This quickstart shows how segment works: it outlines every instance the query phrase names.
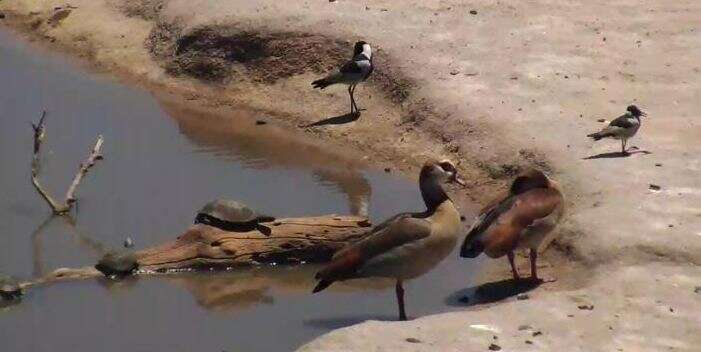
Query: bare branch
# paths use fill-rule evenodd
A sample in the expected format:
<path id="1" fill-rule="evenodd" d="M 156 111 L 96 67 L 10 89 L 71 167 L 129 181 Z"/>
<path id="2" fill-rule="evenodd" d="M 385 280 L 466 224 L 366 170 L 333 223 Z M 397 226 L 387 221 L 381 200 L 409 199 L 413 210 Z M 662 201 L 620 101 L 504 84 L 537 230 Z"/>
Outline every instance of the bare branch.
<path id="1" fill-rule="evenodd" d="M 41 185 L 37 179 L 40 167 L 40 153 L 41 145 L 45 136 L 45 123 L 46 111 L 43 111 L 40 120 L 36 125 L 32 123 L 32 127 L 34 132 L 34 149 L 31 172 L 31 180 L 33 185 L 37 191 L 46 201 L 52 209 L 55 214 L 59 214 L 67 212 L 69 209 L 63 204 L 59 204 Z"/>
<path id="2" fill-rule="evenodd" d="M 38 176 L 40 168 L 40 155 L 41 145 L 45 136 L 45 123 L 46 111 L 43 111 L 40 119 L 37 124 L 32 123 L 32 127 L 34 132 L 34 150 L 31 168 L 31 177 L 32 183 L 36 190 L 49 205 L 51 207 L 54 214 L 59 215 L 69 212 L 76 200 L 75 195 L 76 190 L 82 179 L 93 166 L 97 160 L 101 160 L 103 157 L 101 153 L 103 141 L 103 138 L 100 134 L 86 161 L 81 164 L 66 194 L 64 203 L 60 203 L 53 198 L 41 185 L 38 180 Z"/>
<path id="3" fill-rule="evenodd" d="M 81 163 L 79 169 L 72 182 L 67 192 L 65 198 L 66 204 L 69 208 L 76 201 L 75 196 L 75 192 L 83 177 L 86 175 L 90 168 L 92 168 L 97 160 L 101 160 L 103 157 L 101 153 L 103 141 L 102 135 L 99 135 L 93 148 L 85 162 Z"/>

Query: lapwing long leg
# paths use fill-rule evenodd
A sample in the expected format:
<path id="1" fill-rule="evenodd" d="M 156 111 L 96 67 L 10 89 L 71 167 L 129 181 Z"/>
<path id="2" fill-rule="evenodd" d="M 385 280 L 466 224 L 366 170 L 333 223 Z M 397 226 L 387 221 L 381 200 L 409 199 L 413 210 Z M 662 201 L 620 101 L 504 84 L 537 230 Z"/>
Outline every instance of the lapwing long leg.
<path id="1" fill-rule="evenodd" d="M 403 321 L 406 321 L 407 319 L 405 311 L 404 298 L 404 290 L 402 284 L 402 280 L 398 279 L 396 283 L 396 293 L 399 311 L 399 319 Z"/>
<path id="2" fill-rule="evenodd" d="M 354 108 L 356 113 L 360 111 L 359 110 L 357 106 L 357 104 L 354 99 L 354 92 L 357 85 L 358 84 L 354 84 L 352 85 L 351 86 L 351 92 L 350 90 L 352 104 Z"/>
<path id="3" fill-rule="evenodd" d="M 514 263 L 515 256 L 513 252 L 514 251 L 511 251 L 507 253 L 508 260 L 510 264 L 512 271 L 512 273 L 514 280 L 520 280 L 520 277 Z"/>
<path id="4" fill-rule="evenodd" d="M 348 87 L 348 91 L 350 102 L 350 113 L 353 114 L 354 112 L 354 104 L 352 92 L 352 85 L 349 85 Z"/>

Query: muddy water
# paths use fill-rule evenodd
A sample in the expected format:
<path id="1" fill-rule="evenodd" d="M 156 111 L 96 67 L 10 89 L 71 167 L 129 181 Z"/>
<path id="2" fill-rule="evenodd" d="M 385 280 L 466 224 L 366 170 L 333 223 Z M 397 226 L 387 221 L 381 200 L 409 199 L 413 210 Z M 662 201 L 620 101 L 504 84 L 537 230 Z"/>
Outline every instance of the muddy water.
<path id="1" fill-rule="evenodd" d="M 239 199 L 256 208 L 275 215 L 309 215 L 329 213 L 361 213 L 367 210 L 374 221 L 399 211 L 423 208 L 416 185 L 396 176 L 368 168 L 267 125 L 256 126 L 254 120 L 267 118 L 246 111 L 237 116 L 206 116 L 168 105 L 159 104 L 150 94 L 86 74 L 66 61 L 35 49 L 0 30 L 0 271 L 27 279 L 56 268 L 92 265 L 106 248 L 119 247 L 125 236 L 131 236 L 139 249 L 173 238 L 191 223 L 196 208 L 216 197 Z M 331 329 L 370 319 L 395 319 L 394 291 L 385 283 L 376 281 L 348 283 L 311 296 L 313 267 L 303 266 L 290 268 L 263 268 L 242 272 L 188 274 L 120 281 L 96 280 L 59 284 L 30 291 L 21 304 L 0 309 L 0 351 L 287 351 Z M 50 218 L 48 209 L 30 185 L 31 123 L 44 108 L 48 113 L 41 180 L 52 193 L 61 196 L 98 133 L 105 135 L 105 159 L 94 168 L 79 189 L 79 204 L 72 220 Z M 470 285 L 473 267 L 451 255 L 439 268 L 407 285 L 409 315 L 417 316 L 454 309 L 445 303 L 448 296 Z"/>

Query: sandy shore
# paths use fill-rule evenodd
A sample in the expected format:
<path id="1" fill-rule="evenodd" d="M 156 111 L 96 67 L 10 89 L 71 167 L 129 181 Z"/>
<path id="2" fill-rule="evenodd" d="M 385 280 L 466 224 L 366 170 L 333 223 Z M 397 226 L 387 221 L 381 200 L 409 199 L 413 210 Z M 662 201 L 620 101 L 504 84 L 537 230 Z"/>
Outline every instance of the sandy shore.
<path id="1" fill-rule="evenodd" d="M 464 197 L 483 202 L 521 166 L 535 165 L 551 172 L 566 188 L 569 213 L 544 270 L 560 279 L 529 292 L 530 299 L 507 298 L 503 302 L 470 307 L 462 312 L 426 317 L 405 323 L 369 322 L 332 332 L 304 346 L 301 350 L 486 350 L 491 343 L 508 350 L 550 350 L 570 348 L 577 350 L 694 350 L 701 342 L 701 296 L 695 288 L 701 285 L 701 142 L 701 62 L 701 4 L 697 1 L 534 1 L 525 3 L 434 1 L 391 2 L 315 1 L 95 0 L 55 1 L 6 0 L 0 1 L 1 23 L 57 49 L 70 52 L 103 71 L 180 100 L 189 107 L 225 109 L 243 105 L 270 113 L 279 126 L 298 129 L 334 147 L 348 148 L 374 164 L 395 168 L 411 176 L 425 157 L 445 156 L 461 161 L 460 169 L 471 182 Z M 353 41 L 361 38 L 375 45 L 377 70 L 372 80 L 357 90 L 359 104 L 368 110 L 355 122 L 321 127 L 298 127 L 348 111 L 344 89 L 310 90 L 309 82 L 341 61 Z M 632 144 L 639 149 L 629 157 L 615 157 L 616 141 L 592 142 L 583 136 L 603 126 L 599 120 L 618 116 L 632 102 L 650 114 Z M 501 263 L 484 282 L 507 278 L 506 264 Z M 241 51 L 255 54 L 245 60 L 233 59 L 226 53 Z"/>

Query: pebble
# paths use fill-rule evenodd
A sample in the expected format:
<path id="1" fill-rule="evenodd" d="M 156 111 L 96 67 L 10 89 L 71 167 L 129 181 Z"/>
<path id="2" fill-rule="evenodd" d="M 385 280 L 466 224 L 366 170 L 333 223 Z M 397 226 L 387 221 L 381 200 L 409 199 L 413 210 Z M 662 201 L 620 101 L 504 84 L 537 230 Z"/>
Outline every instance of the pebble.
<path id="1" fill-rule="evenodd" d="M 698 294 L 701 294 L 701 286 L 697 286 L 694 288 L 694 292 Z"/>
<path id="2" fill-rule="evenodd" d="M 657 167 L 661 167 L 664 165 L 661 163 L 655 163 L 655 166 Z"/>
<path id="3" fill-rule="evenodd" d="M 584 304 L 586 305 L 580 305 L 577 307 L 581 310 L 592 310 L 594 309 L 594 305 L 590 304 L 588 305 Z"/>
<path id="4" fill-rule="evenodd" d="M 607 121 L 603 118 L 599 118 L 601 119 L 597 119 L 597 123 L 598 122 L 602 123 L 605 122 Z"/>
<path id="5" fill-rule="evenodd" d="M 535 337 L 543 334 L 542 333 L 541 331 L 536 331 L 532 333 L 532 336 Z"/>
<path id="6" fill-rule="evenodd" d="M 460 71 L 458 70 L 451 70 L 450 73 L 450 75 L 456 75 L 460 73 Z"/>
<path id="7" fill-rule="evenodd" d="M 530 340 L 526 340 L 525 343 L 531 345 L 529 344 L 533 344 L 534 343 Z"/>
<path id="8" fill-rule="evenodd" d="M 527 325 L 520 325 L 518 328 L 519 331 L 528 330 L 532 328 L 531 326 Z"/>
<path id="9" fill-rule="evenodd" d="M 391 168 L 387 167 L 385 169 L 384 167 L 384 172 L 389 173 L 391 172 Z"/>
<path id="10" fill-rule="evenodd" d="M 523 293 L 518 295 L 517 296 L 517 300 L 526 300 L 530 298 L 528 294 Z"/>
<path id="11" fill-rule="evenodd" d="M 256 123 L 256 125 L 266 125 L 267 123 L 267 121 L 263 120 L 257 120 Z"/>
<path id="12" fill-rule="evenodd" d="M 132 248 L 134 246 L 134 242 L 132 238 L 130 237 L 128 237 L 124 240 L 123 245 L 126 248 Z"/>
<path id="13" fill-rule="evenodd" d="M 417 339 L 418 338 L 409 337 L 404 340 L 410 343 L 421 343 L 421 340 Z"/>
<path id="14" fill-rule="evenodd" d="M 477 10 L 470 10 L 469 13 L 473 15 L 477 15 L 478 14 Z"/>
<path id="15" fill-rule="evenodd" d="M 0 12 L 0 19 L 4 19 L 6 16 L 4 13 Z"/>
<path id="16" fill-rule="evenodd" d="M 493 343 L 489 345 L 488 349 L 492 351 L 500 351 L 501 349 L 502 348 L 498 345 Z"/>
<path id="17" fill-rule="evenodd" d="M 650 184 L 649 187 L 650 190 L 658 191 L 661 190 L 661 186 L 654 184 Z"/>

